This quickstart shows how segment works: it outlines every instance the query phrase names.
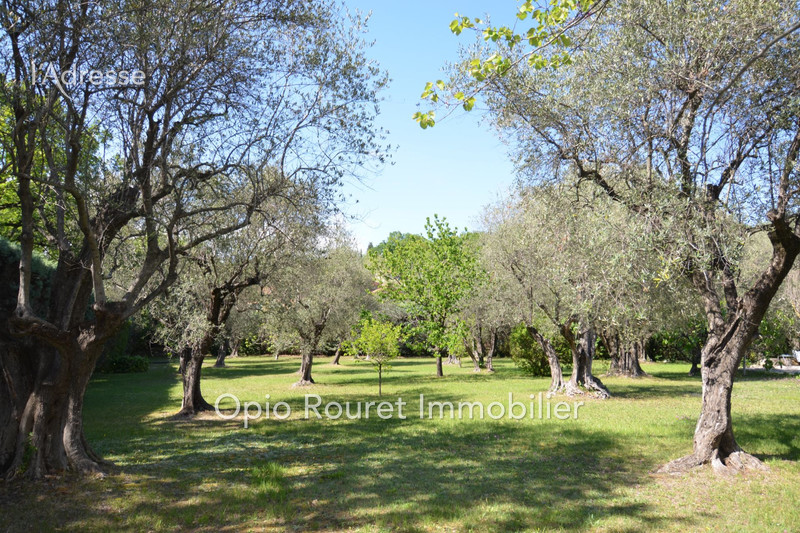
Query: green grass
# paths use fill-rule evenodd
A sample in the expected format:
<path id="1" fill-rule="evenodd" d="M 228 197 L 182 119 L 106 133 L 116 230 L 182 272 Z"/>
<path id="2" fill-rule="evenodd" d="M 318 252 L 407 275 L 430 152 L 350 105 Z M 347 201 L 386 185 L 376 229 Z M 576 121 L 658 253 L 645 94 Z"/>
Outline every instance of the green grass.
<path id="1" fill-rule="evenodd" d="M 230 360 L 228 369 L 204 368 L 204 394 L 212 404 L 221 393 L 232 393 L 243 401 L 289 402 L 294 414 L 287 421 L 260 419 L 244 430 L 241 418 L 224 421 L 212 413 L 187 422 L 169 418 L 180 408 L 180 384 L 173 367 L 155 365 L 148 374 L 95 376 L 88 391 L 85 412 L 87 437 L 97 451 L 116 465 L 105 479 L 56 478 L 35 484 L 0 484 L 0 531 L 306 531 L 310 530 L 377 531 L 798 531 L 800 526 L 800 379 L 751 375 L 738 381 L 733 393 L 735 429 L 740 445 L 768 462 L 771 471 L 718 479 L 708 468 L 679 477 L 653 475 L 658 465 L 689 452 L 700 401 L 700 380 L 686 377 L 686 365 L 649 364 L 644 367 L 653 377 L 637 380 L 605 379 L 615 398 L 605 401 L 586 399 L 577 419 L 420 419 L 416 408 L 419 393 L 429 401 L 507 401 L 508 392 L 527 404 L 529 395 L 546 389 L 550 380 L 524 378 L 507 359 L 498 361 L 496 374 L 475 374 L 468 368 L 445 367 L 446 378 L 436 380 L 433 360 L 398 360 L 385 376 L 383 399 L 394 402 L 401 395 L 408 403 L 405 419 L 316 420 L 303 418 L 303 394 L 319 394 L 325 401 L 377 401 L 377 375 L 368 364 L 349 362 L 334 368 L 321 359 L 315 367 L 316 386 L 292 390 L 298 359 L 250 358 Z"/>

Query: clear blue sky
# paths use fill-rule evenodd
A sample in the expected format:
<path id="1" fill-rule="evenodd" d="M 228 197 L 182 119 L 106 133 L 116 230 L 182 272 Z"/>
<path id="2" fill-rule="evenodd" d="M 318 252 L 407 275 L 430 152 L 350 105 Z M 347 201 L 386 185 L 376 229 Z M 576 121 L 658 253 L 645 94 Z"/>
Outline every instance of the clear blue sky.
<path id="1" fill-rule="evenodd" d="M 370 37 L 376 43 L 369 53 L 388 72 L 392 81 L 384 94 L 378 123 L 389 132 L 388 142 L 397 147 L 393 154 L 393 165 L 386 165 L 379 175 L 368 177 L 364 184 L 348 184 L 345 191 L 353 196 L 345 209 L 350 214 L 358 215 L 362 220 L 349 225 L 363 251 L 369 242 L 377 244 L 395 230 L 413 233 L 423 233 L 425 218 L 436 213 L 447 218 L 451 225 L 476 229 L 476 220 L 483 206 L 494 201 L 513 181 L 513 169 L 506 149 L 488 123 L 479 124 L 479 113 L 458 111 L 431 129 L 423 130 L 410 118 L 416 110 L 425 82 L 443 78 L 444 64 L 457 60 L 459 44 L 469 45 L 472 35 L 454 36 L 447 28 L 455 13 L 481 17 L 488 11 L 497 17 L 515 13 L 515 2 L 493 4 L 487 1 L 463 0 L 397 1 L 379 0 L 345 0 L 349 8 L 373 13 L 369 23 Z"/>

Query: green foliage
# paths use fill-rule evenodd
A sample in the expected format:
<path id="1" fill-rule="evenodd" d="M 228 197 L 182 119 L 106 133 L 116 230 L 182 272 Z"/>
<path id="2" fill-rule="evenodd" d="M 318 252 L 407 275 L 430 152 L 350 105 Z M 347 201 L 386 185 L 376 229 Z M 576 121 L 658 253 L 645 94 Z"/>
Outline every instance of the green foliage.
<path id="1" fill-rule="evenodd" d="M 373 248 L 369 254 L 368 267 L 378 276 L 381 283 L 381 296 L 399 303 L 417 323 L 419 328 L 425 333 L 427 346 L 434 350 L 445 348 L 447 341 L 445 335 L 450 320 L 461 308 L 465 299 L 483 276 L 478 266 L 476 249 L 466 245 L 466 237 L 448 224 L 445 218 L 434 215 L 433 221 L 429 217 L 425 224 L 426 237 L 413 235 L 391 240 L 379 253 Z"/>
<path id="2" fill-rule="evenodd" d="M 238 354 L 247 356 L 263 354 L 269 351 L 260 337 L 256 334 L 243 338 L 241 341 Z"/>
<path id="3" fill-rule="evenodd" d="M 759 333 L 751 345 L 751 353 L 754 359 L 768 358 L 791 352 L 792 348 L 788 339 L 797 326 L 795 316 L 781 309 L 776 310 L 770 310 L 764 318 L 759 326 Z"/>
<path id="4" fill-rule="evenodd" d="M 102 365 L 98 366 L 97 371 L 101 373 L 112 373 L 117 374 L 132 373 L 147 372 L 149 368 L 149 362 L 147 358 L 140 356 L 123 355 L 106 360 Z"/>
<path id="5" fill-rule="evenodd" d="M 127 355 L 131 336 L 132 325 L 130 321 L 126 321 L 117 333 L 106 344 L 104 348 L 104 354 L 110 359 L 118 359 Z"/>
<path id="6" fill-rule="evenodd" d="M 547 357 L 539 345 L 530 334 L 524 324 L 519 324 L 512 329 L 509 340 L 510 350 L 512 358 L 516 366 L 522 370 L 525 374 L 536 377 L 548 376 L 550 372 Z"/>
<path id="7" fill-rule="evenodd" d="M 439 80 L 426 83 L 420 98 L 435 104 L 459 105 L 466 111 L 471 111 L 476 103 L 476 97 L 490 80 L 505 77 L 517 64 L 522 63 L 534 70 L 540 70 L 546 67 L 556 68 L 562 65 L 569 65 L 572 60 L 568 48 L 573 44 L 566 32 L 592 14 L 590 9 L 600 2 L 596 0 L 551 0 L 544 5 L 527 0 L 517 9 L 518 26 L 493 26 L 486 20 L 456 14 L 448 29 L 457 37 L 467 30 L 473 30 L 481 41 L 493 44 L 494 48 L 485 54 L 486 47 L 479 47 L 465 60 L 451 80 Z M 411 117 L 424 129 L 435 126 L 435 111 L 417 112 Z M 511 55 L 514 50 L 524 46 L 529 48 L 516 55 Z M 522 28 L 523 22 L 529 23 L 527 29 Z M 450 98 L 445 97 L 449 91 Z"/>
<path id="8" fill-rule="evenodd" d="M 399 355 L 399 343 L 402 337 L 402 327 L 370 318 L 360 322 L 357 328 L 358 332 L 354 339 L 345 343 L 345 353 L 354 356 L 368 356 L 370 361 L 377 366 L 385 364 Z"/>
<path id="9" fill-rule="evenodd" d="M 399 343 L 402 337 L 402 327 L 384 321 L 374 320 L 370 315 L 360 320 L 358 327 L 358 333 L 353 340 L 346 343 L 345 351 L 350 355 L 364 355 L 379 374 L 379 396 L 381 393 L 382 372 L 386 369 L 390 368 L 389 363 L 399 355 Z"/>
<path id="10" fill-rule="evenodd" d="M 652 360 L 670 362 L 685 361 L 690 362 L 703 346 L 707 336 L 706 326 L 702 318 L 698 317 L 676 328 L 665 329 L 652 336 L 647 345 L 647 351 Z"/>
<path id="11" fill-rule="evenodd" d="M 11 243 L 6 239 L 0 236 L 0 275 L 2 275 L 2 283 L 0 283 L 0 309 L 11 310 L 16 306 L 17 293 L 19 284 L 19 271 L 20 247 Z M 55 264 L 38 252 L 34 252 L 32 260 L 31 293 L 31 300 L 35 311 L 43 313 L 47 310 L 50 293 L 50 283 L 55 270 Z"/>
<path id="12" fill-rule="evenodd" d="M 445 347 L 449 355 L 460 358 L 468 355 L 466 343 L 470 333 L 468 325 L 462 319 L 457 319 L 445 330 Z"/>

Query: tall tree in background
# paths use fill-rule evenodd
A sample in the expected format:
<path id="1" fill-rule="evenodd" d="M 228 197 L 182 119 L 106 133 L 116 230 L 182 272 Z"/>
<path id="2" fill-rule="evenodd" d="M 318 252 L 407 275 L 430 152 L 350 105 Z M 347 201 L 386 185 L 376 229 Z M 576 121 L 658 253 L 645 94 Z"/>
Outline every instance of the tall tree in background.
<path id="1" fill-rule="evenodd" d="M 4 380 L 0 385 L 2 418 L 17 422 L 0 429 L 0 472 L 10 475 L 23 471 L 26 448 L 35 450 L 26 471 L 32 478 L 68 468 L 83 472 L 100 472 L 99 458 L 91 451 L 83 435 L 82 408 L 85 389 L 104 344 L 130 316 L 151 303 L 176 280 L 182 257 L 199 245 L 246 227 L 268 198 L 285 194 L 287 188 L 302 184 L 330 202 L 343 175 L 381 157 L 375 134 L 376 92 L 386 79 L 363 55 L 360 21 L 343 21 L 332 4 L 276 1 L 179 2 L 151 0 L 133 5 L 104 2 L 7 2 L 0 11 L 2 59 L 0 63 L 0 100 L 12 110 L 12 135 L 0 138 L 17 191 L 21 250 L 17 307 L 3 326 L 0 346 Z M 47 309 L 40 313 L 31 303 L 31 257 L 38 240 L 47 242 L 47 254 L 58 260 Z M 136 83 L 58 83 L 36 75 L 31 66 L 51 65 L 57 73 L 86 70 L 143 71 Z M 35 338 L 34 351 L 19 349 L 19 337 Z M 95 156 L 99 138 L 103 142 L 102 159 Z"/>
<path id="2" fill-rule="evenodd" d="M 427 344 L 436 356 L 438 377 L 443 377 L 442 357 L 447 341 L 447 330 L 465 302 L 466 298 L 477 284 L 481 275 L 477 260 L 476 249 L 466 246 L 465 235 L 450 227 L 446 220 L 434 216 L 433 221 L 427 219 L 425 227 L 427 238 L 413 235 L 391 240 L 386 245 L 373 248 L 369 255 L 369 267 L 379 278 L 382 295 L 401 304 L 411 316 L 417 319 L 427 338 Z"/>

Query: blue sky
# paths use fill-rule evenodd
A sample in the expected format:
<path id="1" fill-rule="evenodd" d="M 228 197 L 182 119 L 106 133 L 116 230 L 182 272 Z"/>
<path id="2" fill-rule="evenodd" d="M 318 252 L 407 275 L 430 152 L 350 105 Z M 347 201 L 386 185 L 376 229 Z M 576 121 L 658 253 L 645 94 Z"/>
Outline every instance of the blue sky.
<path id="1" fill-rule="evenodd" d="M 479 124 L 479 113 L 458 111 L 431 129 L 423 130 L 412 119 L 425 83 L 444 77 L 442 69 L 447 61 L 456 61 L 459 43 L 468 45 L 472 36 L 454 36 L 447 28 L 455 13 L 481 17 L 489 10 L 494 15 L 515 13 L 515 3 L 509 2 L 500 5 L 472 0 L 431 0 L 427 2 L 411 1 L 345 0 L 349 8 L 373 12 L 369 23 L 370 37 L 376 43 L 369 53 L 393 79 L 385 92 L 378 123 L 390 133 L 388 140 L 396 148 L 392 158 L 395 164 L 385 166 L 380 174 L 368 177 L 364 184 L 348 184 L 345 189 L 352 197 L 345 210 L 361 219 L 349 225 L 362 251 L 369 242 L 376 244 L 385 239 L 392 230 L 421 234 L 426 217 L 437 213 L 459 228 L 477 229 L 476 220 L 483 206 L 494 201 L 513 181 L 513 168 L 505 147 L 488 124 Z"/>

